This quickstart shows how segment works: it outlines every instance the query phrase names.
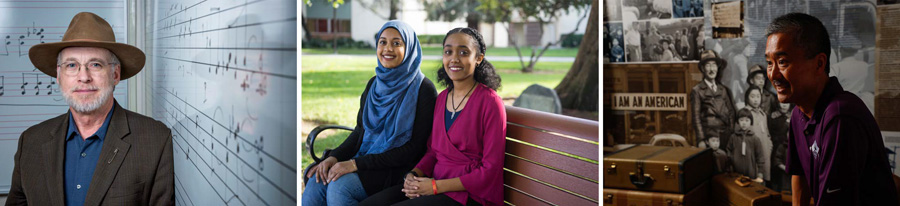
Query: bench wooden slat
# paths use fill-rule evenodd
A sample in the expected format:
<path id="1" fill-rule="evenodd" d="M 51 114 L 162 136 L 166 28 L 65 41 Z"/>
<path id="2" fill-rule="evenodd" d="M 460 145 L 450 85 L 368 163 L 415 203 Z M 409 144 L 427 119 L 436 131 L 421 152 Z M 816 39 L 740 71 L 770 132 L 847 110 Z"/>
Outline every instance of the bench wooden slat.
<path id="1" fill-rule="evenodd" d="M 549 202 L 552 204 L 561 205 L 597 205 L 598 203 L 573 195 L 526 178 L 516 174 L 504 171 L 504 184 L 540 198 Z M 512 199 L 506 198 L 508 201 Z"/>
<path id="2" fill-rule="evenodd" d="M 556 153 L 548 151 L 514 141 L 506 141 L 506 153 L 514 155 L 561 170 L 594 180 L 599 180 L 599 165 Z M 515 157 L 506 156 L 507 159 Z"/>
<path id="3" fill-rule="evenodd" d="M 526 161 L 518 158 L 507 156 L 505 159 L 505 167 L 510 170 L 517 172 L 551 185 L 597 200 L 598 196 L 599 188 L 597 183 L 586 180 L 532 163 Z"/>
<path id="4" fill-rule="evenodd" d="M 507 136 L 519 140 L 540 146 L 567 153 L 586 158 L 597 161 L 599 160 L 599 146 L 593 144 L 571 139 L 548 133 L 538 131 L 528 128 L 516 125 L 508 124 L 507 127 Z"/>
<path id="5" fill-rule="evenodd" d="M 504 185 L 504 196 L 506 201 L 514 205 L 521 206 L 529 206 L 550 205 L 527 194 L 521 192 L 514 189 L 510 189 L 509 185 Z"/>
<path id="6" fill-rule="evenodd" d="M 596 142 L 599 142 L 599 126 L 598 122 L 594 121 L 577 118 L 538 111 L 510 106 L 506 106 L 507 118 L 508 122 L 534 127 L 571 136 Z"/>

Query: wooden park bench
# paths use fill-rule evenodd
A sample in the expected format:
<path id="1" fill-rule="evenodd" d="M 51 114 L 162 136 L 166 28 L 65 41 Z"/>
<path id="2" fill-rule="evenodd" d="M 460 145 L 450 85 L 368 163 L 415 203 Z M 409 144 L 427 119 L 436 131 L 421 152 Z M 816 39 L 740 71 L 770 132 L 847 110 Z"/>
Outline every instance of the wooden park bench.
<path id="1" fill-rule="evenodd" d="M 506 106 L 507 118 L 507 130 L 506 153 L 504 169 L 504 199 L 507 205 L 598 205 L 599 185 L 599 122 L 509 106 Z M 312 149 L 316 137 L 320 132 L 329 129 L 353 130 L 347 126 L 323 125 L 312 130 L 307 139 L 307 148 L 317 164 L 320 160 Z M 326 157 L 330 150 L 325 150 Z M 304 175 L 304 182 L 308 181 Z"/>

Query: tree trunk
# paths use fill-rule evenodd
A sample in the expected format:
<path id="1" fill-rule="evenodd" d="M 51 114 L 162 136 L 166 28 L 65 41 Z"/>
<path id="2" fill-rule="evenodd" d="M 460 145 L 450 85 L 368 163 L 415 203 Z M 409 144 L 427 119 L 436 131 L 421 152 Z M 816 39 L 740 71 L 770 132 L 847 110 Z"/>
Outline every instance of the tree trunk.
<path id="1" fill-rule="evenodd" d="M 472 28 L 477 30 L 479 29 L 480 15 L 470 12 L 468 12 L 466 17 L 467 27 Z"/>
<path id="2" fill-rule="evenodd" d="M 465 0 L 465 8 L 467 13 L 466 16 L 467 27 L 470 28 L 478 30 L 481 32 L 479 29 L 479 24 L 481 21 L 481 15 L 477 12 L 475 8 L 478 1 L 479 0 Z"/>
<path id="3" fill-rule="evenodd" d="M 333 16 L 331 20 L 331 29 L 333 40 L 332 38 L 333 44 L 332 43 L 334 55 L 338 53 L 337 44 L 337 33 L 336 22 L 337 24 L 336 17 L 336 13 L 337 7 L 333 7 Z"/>
<path id="4" fill-rule="evenodd" d="M 308 41 L 312 39 L 311 35 L 308 29 L 306 18 L 301 16 L 301 21 L 302 25 L 301 26 L 303 30 L 304 36 L 306 41 Z"/>
<path id="5" fill-rule="evenodd" d="M 390 2 L 390 9 L 389 20 L 394 20 L 398 19 L 397 14 L 400 9 L 399 6 L 399 0 L 389 0 Z"/>
<path id="6" fill-rule="evenodd" d="M 599 63 L 598 36 L 599 26 L 597 21 L 598 17 L 598 0 L 593 0 L 591 8 L 589 21 L 579 48 L 579 51 L 571 68 L 559 85 L 555 89 L 560 98 L 563 108 L 584 111 L 590 111 L 594 112 L 598 111 L 599 103 Z"/>

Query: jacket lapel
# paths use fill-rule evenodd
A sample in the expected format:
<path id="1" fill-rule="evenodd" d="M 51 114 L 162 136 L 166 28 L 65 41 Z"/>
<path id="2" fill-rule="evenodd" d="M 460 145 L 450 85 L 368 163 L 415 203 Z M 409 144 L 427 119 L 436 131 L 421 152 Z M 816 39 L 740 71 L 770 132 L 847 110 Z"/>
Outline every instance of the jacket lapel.
<path id="1" fill-rule="evenodd" d="M 43 144 L 44 163 L 45 173 L 45 179 L 47 183 L 48 192 L 55 194 L 65 194 L 64 189 L 63 175 L 64 171 L 64 159 L 66 134 L 68 130 L 68 121 L 69 115 L 62 115 L 56 118 L 63 118 L 61 125 L 51 128 L 49 132 L 50 140 Z M 65 199 L 63 195 L 53 195 L 51 202 L 55 205 L 61 206 L 65 204 Z"/>
<path id="2" fill-rule="evenodd" d="M 106 137 L 105 137 L 101 153 L 95 169 L 85 201 L 85 205 L 99 205 L 109 189 L 131 145 L 121 139 L 130 133 L 126 111 L 116 103 L 114 107 L 113 115 L 110 121 Z"/>

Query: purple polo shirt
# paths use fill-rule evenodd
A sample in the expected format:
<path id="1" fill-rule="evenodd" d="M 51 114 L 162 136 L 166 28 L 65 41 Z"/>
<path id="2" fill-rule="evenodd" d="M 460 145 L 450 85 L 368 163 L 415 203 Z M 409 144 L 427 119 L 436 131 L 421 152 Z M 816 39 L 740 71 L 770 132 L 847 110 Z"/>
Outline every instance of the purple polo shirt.
<path id="1" fill-rule="evenodd" d="M 812 118 L 808 118 L 797 108 L 793 110 L 786 167 L 787 172 L 792 175 L 801 175 L 806 179 L 810 193 L 817 206 L 836 205 L 898 205 L 897 195 L 880 130 L 873 116 L 862 101 L 856 95 L 843 90 L 836 77 L 830 77 L 816 105 Z"/>

